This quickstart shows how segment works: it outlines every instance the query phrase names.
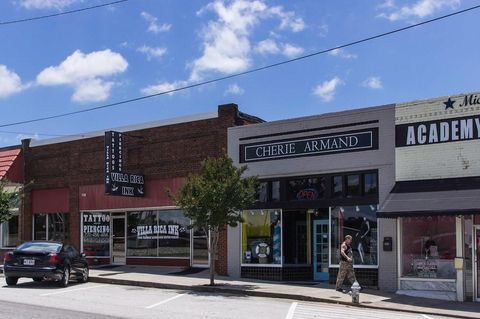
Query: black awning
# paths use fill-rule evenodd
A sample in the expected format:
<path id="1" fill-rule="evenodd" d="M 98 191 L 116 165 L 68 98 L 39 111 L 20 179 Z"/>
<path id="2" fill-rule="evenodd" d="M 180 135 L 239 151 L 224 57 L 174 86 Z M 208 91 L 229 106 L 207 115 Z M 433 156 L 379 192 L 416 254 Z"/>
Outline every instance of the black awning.
<path id="1" fill-rule="evenodd" d="M 445 186 L 449 180 L 425 181 L 419 181 L 397 182 L 391 193 L 387 197 L 376 214 L 378 218 L 391 218 L 411 216 L 453 215 L 480 214 L 480 188 L 468 189 L 475 185 L 468 187 L 464 184 L 457 188 L 459 179 L 455 179 L 455 182 L 449 185 L 455 189 L 447 190 Z M 438 187 L 433 186 L 436 182 Z M 410 187 L 411 191 L 407 192 Z"/>

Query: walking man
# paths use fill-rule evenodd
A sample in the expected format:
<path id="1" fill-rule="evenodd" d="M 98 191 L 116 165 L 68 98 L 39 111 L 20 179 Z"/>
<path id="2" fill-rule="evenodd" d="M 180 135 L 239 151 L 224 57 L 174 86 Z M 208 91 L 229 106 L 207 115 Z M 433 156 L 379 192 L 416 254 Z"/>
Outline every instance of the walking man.
<path id="1" fill-rule="evenodd" d="M 342 287 L 345 277 L 347 277 L 352 285 L 356 280 L 356 279 L 353 267 L 353 254 L 351 246 L 352 240 L 352 236 L 346 234 L 345 239 L 341 245 L 340 250 L 340 265 L 338 274 L 336 282 L 336 290 L 341 292 L 345 292 Z"/>

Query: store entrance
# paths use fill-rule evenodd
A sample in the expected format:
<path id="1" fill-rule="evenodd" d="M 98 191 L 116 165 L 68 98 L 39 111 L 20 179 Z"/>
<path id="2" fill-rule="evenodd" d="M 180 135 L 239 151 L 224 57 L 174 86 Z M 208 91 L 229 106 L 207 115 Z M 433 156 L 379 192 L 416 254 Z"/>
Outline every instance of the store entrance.
<path id="1" fill-rule="evenodd" d="M 475 297 L 476 301 L 480 302 L 480 224 L 479 226 L 475 226 L 474 231 L 474 241 L 475 239 L 474 246 L 474 269 L 475 293 Z"/>
<path id="2" fill-rule="evenodd" d="M 209 268 L 208 241 L 208 234 L 206 230 L 195 228 L 193 228 L 193 233 L 192 238 L 193 242 L 192 247 L 192 255 L 191 253 L 192 259 L 192 267 L 205 268 Z"/>
<path id="3" fill-rule="evenodd" d="M 320 220 L 313 220 L 313 233 L 314 245 L 313 254 L 314 258 L 313 262 L 314 280 L 319 281 L 325 281 L 329 279 L 329 254 L 328 250 L 329 246 L 328 233 L 328 219 L 324 219 Z"/>
<path id="4" fill-rule="evenodd" d="M 113 215 L 111 219 L 112 221 L 112 264 L 121 265 L 126 265 L 126 222 L 125 213 L 117 216 Z"/>

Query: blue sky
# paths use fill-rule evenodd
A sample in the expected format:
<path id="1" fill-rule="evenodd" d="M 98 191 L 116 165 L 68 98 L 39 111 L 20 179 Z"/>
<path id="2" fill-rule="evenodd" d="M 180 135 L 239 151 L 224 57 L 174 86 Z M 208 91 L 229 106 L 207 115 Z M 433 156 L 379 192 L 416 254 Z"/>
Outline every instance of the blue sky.
<path id="1" fill-rule="evenodd" d="M 117 5 L 41 20 L 0 26 L 0 125 L 46 116 L 75 111 L 159 92 L 248 70 L 322 50 L 480 4 L 478 0 L 379 0 L 375 1 L 341 0 L 322 1 L 238 0 L 225 1 L 131 0 Z M 32 137 L 40 139 L 87 132 L 205 112 L 215 112 L 218 104 L 237 103 L 242 111 L 269 121 L 480 90 L 480 43 L 477 38 L 480 27 L 480 9 L 459 16 L 344 49 L 264 71 L 138 102 L 64 118 L 0 128 L 0 146 L 18 145 L 22 138 Z M 1 0 L 0 5 L 0 22 L 62 12 L 110 2 L 106 0 Z"/>

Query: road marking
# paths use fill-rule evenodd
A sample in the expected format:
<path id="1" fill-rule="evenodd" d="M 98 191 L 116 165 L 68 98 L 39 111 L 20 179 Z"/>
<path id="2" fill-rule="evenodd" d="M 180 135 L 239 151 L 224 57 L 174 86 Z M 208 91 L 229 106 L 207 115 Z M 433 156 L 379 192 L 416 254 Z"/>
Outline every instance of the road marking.
<path id="1" fill-rule="evenodd" d="M 155 307 L 166 303 L 178 298 L 182 297 L 183 296 L 187 294 L 185 292 L 184 294 L 180 294 L 167 299 L 152 305 L 146 307 L 146 309 L 150 309 Z"/>
<path id="2" fill-rule="evenodd" d="M 427 319 L 433 319 L 433 318 L 427 315 L 423 314 L 420 315 Z"/>
<path id="3" fill-rule="evenodd" d="M 286 317 L 285 319 L 292 319 L 294 315 L 296 307 L 297 307 L 298 303 L 299 302 L 293 302 L 290 307 Z"/>
<path id="4" fill-rule="evenodd" d="M 75 289 L 63 290 L 51 293 L 42 294 L 39 296 L 48 296 L 53 295 L 60 294 L 77 291 L 91 289 L 105 286 L 103 285 L 95 285 L 97 286 L 93 286 L 80 288 Z"/>

